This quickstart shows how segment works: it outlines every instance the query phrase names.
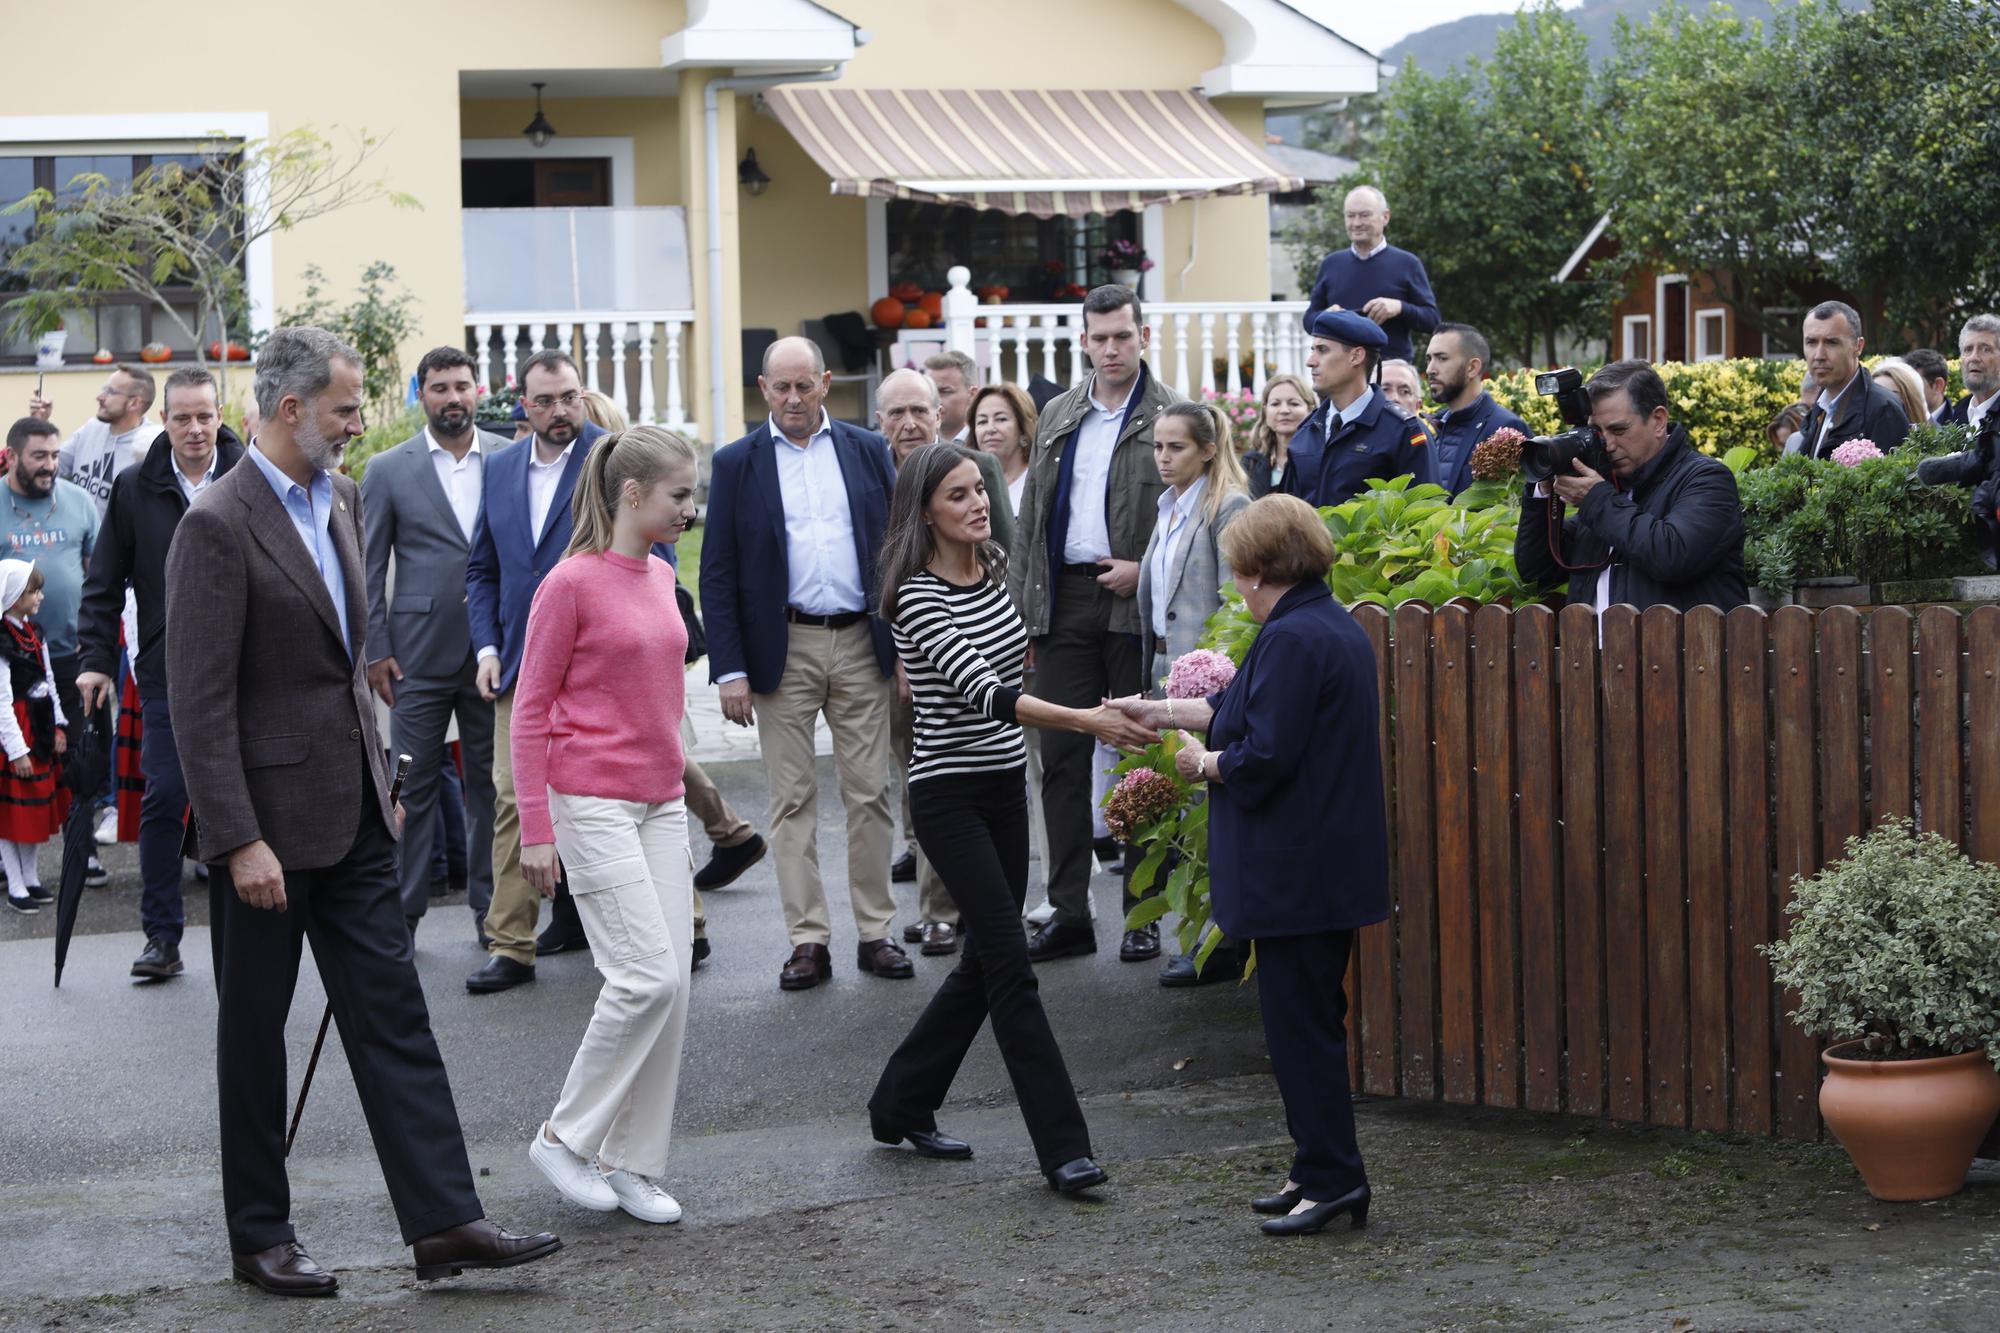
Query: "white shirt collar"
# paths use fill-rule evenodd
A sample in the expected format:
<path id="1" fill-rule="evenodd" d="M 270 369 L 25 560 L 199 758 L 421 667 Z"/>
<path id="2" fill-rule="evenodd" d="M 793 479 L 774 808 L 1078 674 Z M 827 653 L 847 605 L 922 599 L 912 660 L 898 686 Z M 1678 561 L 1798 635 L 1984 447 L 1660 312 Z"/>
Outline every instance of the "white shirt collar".
<path id="1" fill-rule="evenodd" d="M 1184 520 L 1196 507 L 1205 489 L 1207 478 L 1205 474 L 1182 493 L 1177 493 L 1171 486 L 1160 495 L 1158 502 L 1158 511 L 1163 520 L 1171 511 L 1177 520 Z"/>
<path id="2" fill-rule="evenodd" d="M 1105 416 L 1122 416 L 1132 401 L 1132 396 L 1140 392 L 1141 385 L 1136 377 L 1124 401 L 1115 406 L 1106 406 L 1098 397 L 1096 393 L 1097 384 L 1094 375 L 1087 400 L 1091 409 Z"/>
<path id="3" fill-rule="evenodd" d="M 829 413 L 822 407 L 821 422 L 808 438 L 805 448 L 809 448 L 823 436 L 830 437 L 832 433 Z M 768 419 L 768 430 L 775 441 L 782 441 L 796 449 L 801 447 L 792 443 L 779 426 L 773 413 Z"/>
<path id="4" fill-rule="evenodd" d="M 170 458 L 170 464 L 178 480 L 184 485 L 202 486 L 212 481 L 215 476 L 219 454 L 219 449 L 212 448 L 207 466 L 202 476 L 198 481 L 190 482 L 177 461 Z"/>
<path id="5" fill-rule="evenodd" d="M 423 432 L 430 453 L 445 453 L 449 456 L 449 451 L 441 444 L 426 425 Z M 483 454 L 482 442 L 476 427 L 473 433 L 473 442 L 467 453 L 467 457 L 477 454 Z M 566 445 L 563 456 L 567 456 L 569 446 Z"/>
<path id="6" fill-rule="evenodd" d="M 1385 235 L 1379 238 L 1373 247 L 1365 251 L 1358 246 L 1350 245 L 1350 249 L 1358 258 L 1367 259 L 1385 250 L 1389 245 Z"/>
<path id="7" fill-rule="evenodd" d="M 1365 410 L 1375 394 L 1374 388 L 1370 386 L 1346 408 L 1338 410 L 1336 414 L 1343 424 L 1351 423 Z"/>
<path id="8" fill-rule="evenodd" d="M 545 464 L 540 461 L 539 451 L 535 446 L 538 436 L 530 436 L 530 453 L 528 461 L 531 468 L 552 469 L 561 466 L 565 463 L 576 443 L 576 438 L 565 446 L 555 459 Z"/>

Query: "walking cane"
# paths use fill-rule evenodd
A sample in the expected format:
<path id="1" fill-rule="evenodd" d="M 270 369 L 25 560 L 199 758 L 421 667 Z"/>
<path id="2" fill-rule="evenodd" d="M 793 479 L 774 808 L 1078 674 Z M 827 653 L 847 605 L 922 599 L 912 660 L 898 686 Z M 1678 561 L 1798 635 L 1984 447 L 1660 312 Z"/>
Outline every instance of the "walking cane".
<path id="1" fill-rule="evenodd" d="M 285 1154 L 289 1156 L 301 1122 L 304 1107 L 333 1014 L 332 1002 L 329 998 L 302 1083 L 299 1097 L 287 1136 Z M 389 805 L 394 809 L 413 760 L 410 754 L 404 753 L 399 755 L 389 794 Z"/>

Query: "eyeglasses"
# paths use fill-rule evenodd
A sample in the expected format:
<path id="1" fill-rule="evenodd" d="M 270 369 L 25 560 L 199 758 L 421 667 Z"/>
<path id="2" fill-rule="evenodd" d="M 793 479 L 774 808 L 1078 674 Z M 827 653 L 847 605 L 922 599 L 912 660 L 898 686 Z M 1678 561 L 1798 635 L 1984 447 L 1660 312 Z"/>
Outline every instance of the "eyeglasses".
<path id="1" fill-rule="evenodd" d="M 570 391 L 559 396 L 539 395 L 529 400 L 530 405 L 541 411 L 547 411 L 559 404 L 566 408 L 575 408 L 581 401 L 581 394 L 577 391 Z"/>

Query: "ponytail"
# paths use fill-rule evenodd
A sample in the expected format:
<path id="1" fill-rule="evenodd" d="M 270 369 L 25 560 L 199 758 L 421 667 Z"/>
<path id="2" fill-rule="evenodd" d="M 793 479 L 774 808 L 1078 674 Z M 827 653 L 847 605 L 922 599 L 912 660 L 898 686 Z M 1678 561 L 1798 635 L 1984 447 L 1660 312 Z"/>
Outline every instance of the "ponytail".
<path id="1" fill-rule="evenodd" d="M 1171 404 L 1160 415 L 1185 420 L 1196 445 L 1214 450 L 1205 467 L 1207 487 L 1203 497 L 1204 518 L 1212 522 L 1218 513 L 1222 503 L 1232 493 L 1248 490 L 1247 479 L 1232 443 L 1231 423 L 1223 409 L 1215 402 L 1199 403 L 1185 401 Z"/>
<path id="2" fill-rule="evenodd" d="M 636 483 L 643 492 L 659 482 L 671 467 L 698 465 L 694 449 L 684 438 L 660 426 L 642 425 L 599 437 L 590 451 L 574 491 L 572 503 L 573 535 L 564 555 L 599 554 L 611 548 L 617 507 L 627 482 Z"/>

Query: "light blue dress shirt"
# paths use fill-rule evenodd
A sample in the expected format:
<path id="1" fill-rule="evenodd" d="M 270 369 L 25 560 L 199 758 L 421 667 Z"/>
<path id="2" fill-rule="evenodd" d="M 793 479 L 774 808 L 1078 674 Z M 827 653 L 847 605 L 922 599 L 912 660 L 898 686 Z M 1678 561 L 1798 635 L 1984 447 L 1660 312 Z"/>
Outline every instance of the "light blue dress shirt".
<path id="1" fill-rule="evenodd" d="M 786 438 L 773 418 L 768 425 L 772 437 L 785 520 L 789 577 L 788 604 L 808 614 L 829 615 L 862 611 L 867 607 L 850 506 L 829 417 L 823 410 L 822 422 L 803 449 Z"/>
<path id="2" fill-rule="evenodd" d="M 1160 539 L 1154 547 L 1149 578 L 1152 627 L 1156 637 L 1164 641 L 1167 637 L 1167 612 L 1172 590 L 1170 577 L 1176 551 L 1205 492 L 1207 478 L 1205 474 L 1180 494 L 1170 487 L 1159 497 L 1157 523 Z"/>
<path id="3" fill-rule="evenodd" d="M 352 657 L 343 573 L 336 548 L 330 534 L 330 523 L 335 501 L 329 472 L 316 470 L 309 489 L 298 485 L 272 462 L 254 441 L 248 452 L 283 506 L 306 551 L 315 564 L 328 590 L 339 622 L 342 643 Z"/>

